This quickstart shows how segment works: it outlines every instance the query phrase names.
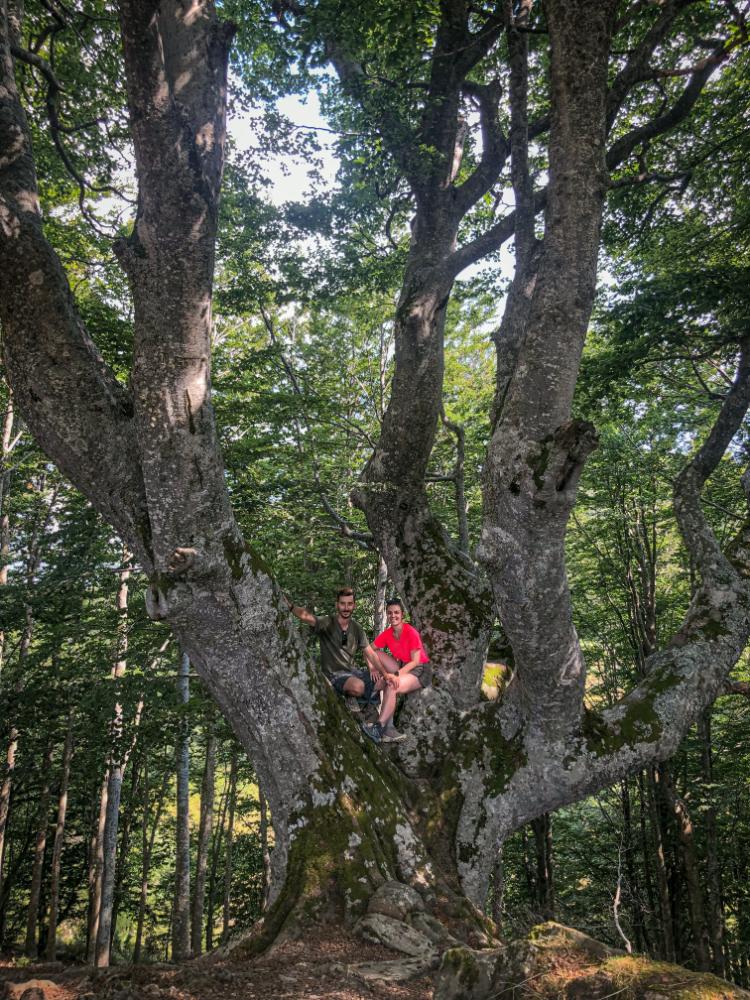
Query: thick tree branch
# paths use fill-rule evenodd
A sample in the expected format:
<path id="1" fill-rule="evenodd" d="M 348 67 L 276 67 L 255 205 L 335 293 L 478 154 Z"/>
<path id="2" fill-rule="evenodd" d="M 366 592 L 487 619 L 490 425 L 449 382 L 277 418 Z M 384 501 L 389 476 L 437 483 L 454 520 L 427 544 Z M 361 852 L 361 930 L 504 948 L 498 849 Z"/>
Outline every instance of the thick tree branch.
<path id="1" fill-rule="evenodd" d="M 528 37 L 518 29 L 527 25 L 531 3 L 525 0 L 516 19 L 508 28 L 509 74 L 509 90 L 511 114 L 510 144 L 511 152 L 511 176 L 514 194 L 516 221 L 515 227 L 516 273 L 525 273 L 534 244 L 534 230 L 535 210 L 533 184 L 529 169 L 528 84 Z"/>
<path id="2" fill-rule="evenodd" d="M 514 209 L 484 232 L 468 243 L 457 248 L 447 259 L 444 266 L 444 272 L 453 279 L 468 267 L 496 251 L 506 242 L 515 235 L 516 227 L 516 213 Z M 535 216 L 547 206 L 548 189 L 544 188 L 535 192 L 533 203 Z"/>
<path id="3" fill-rule="evenodd" d="M 80 320 L 61 263 L 44 236 L 29 134 L 15 84 L 5 8 L 0 6 L 0 321 L 2 325 L 4 360 L 18 407 L 32 433 L 70 479 L 90 498 L 100 512 L 126 536 L 137 537 L 145 516 L 144 495 L 132 428 L 132 399 L 106 366 Z M 142 543 L 138 554 L 148 566 L 148 551 Z"/>
<path id="4" fill-rule="evenodd" d="M 509 146 L 499 126 L 498 117 L 498 109 L 501 92 L 499 81 L 495 81 L 482 85 L 465 81 L 462 86 L 463 91 L 476 99 L 479 107 L 482 136 L 482 154 L 480 162 L 472 173 L 454 192 L 454 212 L 459 220 L 492 188 L 500 173 L 510 150 Z"/>
<path id="5" fill-rule="evenodd" d="M 128 97 L 139 182 L 139 208 L 133 235 L 118 246 L 120 259 L 130 279 L 135 309 L 135 341 L 132 379 L 139 448 L 148 500 L 155 559 L 158 570 L 167 572 L 175 549 L 189 545 L 202 553 L 206 565 L 223 558 L 222 539 L 233 545 L 243 544 L 228 503 L 210 396 L 211 306 L 219 192 L 224 160 L 227 58 L 232 26 L 220 23 L 210 0 L 194 4 L 188 13 L 177 0 L 124 0 L 120 6 Z"/>
<path id="6" fill-rule="evenodd" d="M 750 634 L 750 519 L 746 521 L 722 557 L 732 566 L 725 575 L 709 571 L 693 600 L 681 626 L 665 648 L 646 657 L 643 680 L 614 706 L 599 713 L 586 711 L 580 729 L 556 740 L 553 728 L 537 731 L 523 728 L 524 708 L 517 681 L 512 682 L 501 702 L 479 708 L 464 720 L 461 739 L 494 747 L 494 754 L 485 754 L 483 762 L 472 759 L 472 784 L 467 783 L 468 774 L 456 780 L 467 790 L 458 833 L 458 853 L 489 837 L 483 856 L 484 874 L 470 862 L 464 868 L 466 890 L 475 895 L 480 892 L 499 841 L 541 812 L 556 809 L 611 784 L 635 771 L 670 757 L 696 718 L 722 692 L 747 696 L 750 685 L 726 680 L 745 648 Z M 748 359 L 744 350 L 734 383 L 705 443 L 681 475 L 698 493 L 736 432 L 747 407 Z M 513 775 L 499 794 L 490 791 L 499 764 L 505 774 L 510 766 Z"/>

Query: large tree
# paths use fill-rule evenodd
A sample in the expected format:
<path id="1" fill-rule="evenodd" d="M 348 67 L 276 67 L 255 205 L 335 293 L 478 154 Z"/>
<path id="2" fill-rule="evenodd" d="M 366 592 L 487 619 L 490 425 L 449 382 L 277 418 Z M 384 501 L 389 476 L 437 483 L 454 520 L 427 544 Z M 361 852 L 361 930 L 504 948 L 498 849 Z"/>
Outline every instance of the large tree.
<path id="1" fill-rule="evenodd" d="M 381 434 L 356 497 L 392 576 L 424 631 L 436 670 L 436 686 L 413 702 L 407 743 L 392 756 L 367 743 L 343 712 L 312 662 L 273 576 L 239 531 L 226 488 L 211 401 L 210 354 L 215 253 L 224 153 L 228 55 L 233 31 L 208 0 L 121 0 L 119 12 L 130 127 L 138 179 L 138 205 L 132 231 L 114 247 L 130 286 L 134 313 L 133 359 L 127 385 L 106 365 L 77 308 L 65 272 L 45 233 L 19 67 L 31 67 L 54 89 L 43 43 L 26 48 L 22 8 L 3 0 L 0 9 L 0 301 L 4 362 L 19 410 L 44 449 L 119 533 L 149 576 L 148 613 L 168 623 L 246 747 L 270 804 L 275 832 L 273 905 L 265 921 L 269 935 L 315 908 L 337 917 L 357 915 L 383 878 L 420 885 L 434 909 L 475 927 L 498 846 L 518 826 L 672 753 L 697 714 L 713 700 L 745 645 L 750 629 L 747 535 L 743 528 L 730 552 L 722 551 L 701 510 L 700 491 L 732 439 L 750 402 L 750 354 L 738 340 L 736 377 L 720 407 L 715 426 L 676 482 L 674 508 L 702 582 L 676 636 L 647 661 L 644 680 L 613 707 L 597 714 L 584 708 L 585 664 L 573 621 L 564 557 L 565 533 L 582 467 L 597 441 L 593 426 L 572 417 L 573 394 L 595 291 L 602 216 L 611 176 L 620 184 L 660 180 L 647 161 L 663 136 L 681 124 L 744 44 L 747 30 L 737 5 L 673 0 L 654 5 L 606 0 L 558 0 L 480 5 L 454 0 L 411 7 L 408 26 L 386 0 L 356 5 L 330 0 L 273 4 L 280 34 L 293 52 L 334 66 L 341 99 L 385 151 L 384 169 L 413 216 L 395 323 L 395 374 Z M 485 467 L 483 528 L 478 565 L 453 541 L 430 511 L 424 480 L 441 412 L 445 310 L 456 276 L 513 238 L 516 269 L 497 336 L 497 389 Z M 479 690 L 487 641 L 497 615 L 512 645 L 516 672 L 502 699 L 485 702 Z M 493 214 L 507 180 L 515 208 L 499 218 Z"/>

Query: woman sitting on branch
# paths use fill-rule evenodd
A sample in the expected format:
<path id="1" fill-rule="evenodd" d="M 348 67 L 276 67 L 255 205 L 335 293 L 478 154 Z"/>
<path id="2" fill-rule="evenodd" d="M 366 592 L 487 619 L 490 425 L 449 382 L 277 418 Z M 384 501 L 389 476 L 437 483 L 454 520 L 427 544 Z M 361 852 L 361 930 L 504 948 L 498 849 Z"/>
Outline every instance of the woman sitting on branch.
<path id="1" fill-rule="evenodd" d="M 406 695 L 427 687 L 431 681 L 431 668 L 418 631 L 404 619 L 403 603 L 398 598 L 386 601 L 386 611 L 389 627 L 374 640 L 367 651 L 376 655 L 385 673 L 386 686 L 383 692 L 378 720 L 374 724 L 362 726 L 365 734 L 377 743 L 402 741 L 406 737 L 395 729 L 392 721 L 396 706 L 398 695 Z"/>

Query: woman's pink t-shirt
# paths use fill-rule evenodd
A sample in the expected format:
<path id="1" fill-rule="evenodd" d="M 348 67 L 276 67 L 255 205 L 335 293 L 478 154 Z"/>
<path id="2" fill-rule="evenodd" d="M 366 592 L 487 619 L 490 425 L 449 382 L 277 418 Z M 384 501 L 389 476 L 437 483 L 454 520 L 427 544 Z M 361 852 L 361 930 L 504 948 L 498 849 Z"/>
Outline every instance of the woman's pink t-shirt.
<path id="1" fill-rule="evenodd" d="M 410 661 L 412 651 L 418 649 L 420 653 L 419 663 L 426 663 L 430 661 L 425 652 L 419 632 L 409 624 L 410 623 L 403 622 L 400 638 L 396 638 L 391 627 L 382 632 L 373 642 L 375 648 L 386 649 L 399 661 L 406 663 Z"/>

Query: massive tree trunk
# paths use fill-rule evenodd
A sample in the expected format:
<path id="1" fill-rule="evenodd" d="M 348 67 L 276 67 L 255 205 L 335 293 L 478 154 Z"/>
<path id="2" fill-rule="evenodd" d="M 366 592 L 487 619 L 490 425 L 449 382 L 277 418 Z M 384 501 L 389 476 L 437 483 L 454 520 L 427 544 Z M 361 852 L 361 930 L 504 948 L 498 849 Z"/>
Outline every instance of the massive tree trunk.
<path id="1" fill-rule="evenodd" d="M 547 0 L 551 110 L 549 128 L 549 186 L 543 195 L 532 191 L 529 179 L 525 25 L 529 4 L 519 4 L 518 23 L 491 16 L 475 30 L 467 2 L 444 0 L 441 9 L 419 142 L 396 148 L 418 204 L 396 321 L 396 370 L 381 440 L 366 469 L 358 498 L 393 579 L 427 638 L 438 678 L 435 689 L 413 700 L 411 741 L 391 751 L 368 744 L 313 666 L 272 574 L 242 537 L 229 505 L 211 403 L 210 360 L 212 283 L 224 141 L 227 51 L 231 35 L 208 0 L 184 8 L 175 0 L 122 0 L 120 10 L 128 97 L 139 184 L 138 212 L 132 234 L 117 247 L 134 301 L 134 363 L 128 388 L 116 381 L 83 327 L 59 261 L 44 237 L 29 137 L 17 90 L 4 6 L 0 26 L 0 306 L 8 373 L 21 413 L 40 443 L 127 542 L 150 579 L 146 604 L 152 617 L 167 621 L 252 759 L 270 805 L 275 834 L 272 895 L 262 941 L 295 924 L 312 909 L 337 921 L 360 915 L 374 890 L 387 878 L 418 885 L 437 916 L 450 916 L 453 933 L 466 936 L 479 927 L 491 870 L 502 841 L 525 823 L 670 755 L 695 717 L 716 695 L 748 639 L 750 534 L 741 533 L 729 556 L 722 553 L 701 512 L 699 492 L 739 427 L 750 398 L 746 353 L 712 432 L 677 482 L 675 506 L 683 535 L 704 581 L 676 637 L 648 660 L 641 684 L 601 714 L 583 710 L 585 665 L 574 626 L 564 563 L 565 532 L 583 462 L 595 444 L 594 429 L 571 418 L 571 401 L 592 304 L 607 174 L 645 137 L 635 129 L 606 149 L 607 129 L 660 39 L 648 33 L 608 89 L 608 64 L 616 0 Z M 441 408 L 444 311 L 455 275 L 515 233 L 519 263 L 499 337 L 498 391 L 485 472 L 486 491 L 481 556 L 487 578 L 447 535 L 430 510 L 423 482 Z M 516 212 L 464 247 L 455 246 L 461 220 L 492 186 L 510 154 Z M 479 700 L 484 652 L 496 609 L 513 646 L 516 673 L 500 701 Z M 511 63 L 511 142 L 497 132 L 498 83 L 476 84 L 468 76 L 507 28 Z M 475 170 L 459 184 L 461 92 L 476 99 L 484 129 L 484 152 Z M 327 48 L 344 82 L 361 89 L 365 73 L 334 41 Z M 649 135 L 663 131 L 690 109 L 687 99 Z M 534 212 L 545 205 L 543 240 L 536 240 Z M 664 34 L 678 4 L 657 15 Z M 688 98 L 712 70 L 690 77 Z"/>

